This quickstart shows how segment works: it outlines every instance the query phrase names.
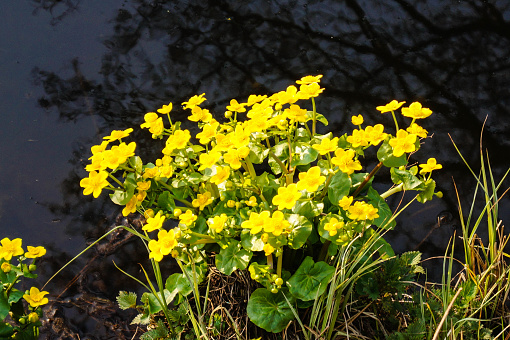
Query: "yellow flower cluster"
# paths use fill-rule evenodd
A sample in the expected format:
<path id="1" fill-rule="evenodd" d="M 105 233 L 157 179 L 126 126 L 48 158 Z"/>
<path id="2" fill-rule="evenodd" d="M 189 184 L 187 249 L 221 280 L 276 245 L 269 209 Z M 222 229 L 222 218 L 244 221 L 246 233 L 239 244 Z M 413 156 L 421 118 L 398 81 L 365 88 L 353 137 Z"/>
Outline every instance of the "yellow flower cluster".
<path id="1" fill-rule="evenodd" d="M 150 240 L 148 246 L 150 251 L 149 258 L 152 258 L 156 261 L 160 262 L 163 258 L 165 256 L 171 253 L 173 249 L 177 246 L 180 235 L 181 234 L 179 229 L 172 229 L 169 231 L 162 229 L 157 233 L 158 240 Z"/>
<path id="2" fill-rule="evenodd" d="M 35 247 L 31 246 L 27 246 L 27 252 L 24 251 L 22 247 L 22 239 L 18 238 L 11 240 L 7 237 L 0 240 L 0 259 L 4 259 L 6 261 L 10 261 L 14 257 L 23 255 L 27 258 L 33 258 L 33 259 L 44 256 L 46 254 L 46 250 L 44 247 L 40 246 Z"/>

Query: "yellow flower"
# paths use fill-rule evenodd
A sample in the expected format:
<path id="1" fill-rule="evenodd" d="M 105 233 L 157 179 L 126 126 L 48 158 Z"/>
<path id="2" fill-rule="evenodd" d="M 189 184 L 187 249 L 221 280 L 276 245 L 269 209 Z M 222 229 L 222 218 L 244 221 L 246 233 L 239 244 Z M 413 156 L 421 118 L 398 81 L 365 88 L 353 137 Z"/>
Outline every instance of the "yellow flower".
<path id="1" fill-rule="evenodd" d="M 344 225 L 345 225 L 343 221 L 339 221 L 337 218 L 333 217 L 329 220 L 329 222 L 324 225 L 324 230 L 328 231 L 330 236 L 332 236 L 336 235 L 338 230 L 344 227 Z"/>
<path id="2" fill-rule="evenodd" d="M 192 108 L 192 115 L 188 116 L 188 120 L 196 122 L 201 121 L 205 123 L 209 123 L 212 119 L 212 115 L 209 111 L 208 109 L 203 109 L 198 106 L 196 106 Z"/>
<path id="3" fill-rule="evenodd" d="M 422 164 L 418 165 L 423 169 L 420 170 L 420 174 L 424 174 L 430 172 L 431 172 L 434 170 L 442 169 L 442 165 L 441 164 L 437 164 L 437 162 L 435 158 L 429 158 L 426 164 Z"/>
<path id="4" fill-rule="evenodd" d="M 93 155 L 100 154 L 98 153 L 104 152 L 109 142 L 108 141 L 104 141 L 99 145 L 95 145 L 91 147 L 91 151 Z M 88 159 L 92 159 L 92 157 L 91 157 Z"/>
<path id="5" fill-rule="evenodd" d="M 166 114 L 170 113 L 173 107 L 173 105 L 174 104 L 170 103 L 167 105 L 163 105 L 159 110 L 158 108 L 157 112 L 162 114 Z"/>
<path id="6" fill-rule="evenodd" d="M 270 217 L 270 212 L 268 211 L 262 211 L 260 214 L 255 212 L 251 213 L 248 220 L 242 222 L 241 227 L 245 229 L 250 229 L 250 233 L 252 234 L 256 234 L 260 232 L 264 227 L 268 221 Z"/>
<path id="7" fill-rule="evenodd" d="M 42 246 L 32 247 L 34 246 L 28 246 L 27 248 L 27 252 L 25 253 L 25 257 L 28 258 L 36 258 L 44 256 L 46 253 L 46 249 Z"/>
<path id="8" fill-rule="evenodd" d="M 222 183 L 229 178 L 230 174 L 230 168 L 229 166 L 225 166 L 223 167 L 216 167 L 216 173 L 215 175 L 211 177 L 210 181 L 215 184 L 218 185 Z"/>
<path id="9" fill-rule="evenodd" d="M 354 160 L 355 153 L 354 150 L 344 150 L 340 148 L 335 151 L 335 156 L 331 160 L 332 164 L 338 166 L 341 171 L 349 175 L 355 171 L 363 169 L 362 168 L 361 164 L 358 160 Z"/>
<path id="10" fill-rule="evenodd" d="M 207 168 L 210 168 L 217 163 L 220 158 L 221 156 L 222 155 L 218 152 L 212 151 L 208 153 L 204 153 L 200 154 L 199 159 L 200 166 L 198 170 L 201 171 Z"/>
<path id="11" fill-rule="evenodd" d="M 182 105 L 184 105 L 184 109 L 192 109 L 206 100 L 205 96 L 204 98 L 205 93 L 200 94 L 202 95 L 196 95 L 190 98 L 187 102 L 183 102 Z"/>
<path id="12" fill-rule="evenodd" d="M 159 167 L 148 168 L 148 167 L 144 169 L 143 176 L 144 179 L 153 178 L 158 176 L 159 174 Z"/>
<path id="13" fill-rule="evenodd" d="M 206 192 L 203 194 L 199 194 L 197 195 L 197 199 L 194 199 L 192 202 L 193 207 L 197 208 L 197 206 L 201 212 L 205 207 L 206 206 L 212 203 L 213 201 L 211 192 Z"/>
<path id="14" fill-rule="evenodd" d="M 357 130 L 353 130 L 352 135 L 347 137 L 346 139 L 352 146 L 354 148 L 361 146 L 363 147 L 368 145 L 369 143 L 369 139 L 367 134 L 365 130 L 359 129 L 355 129 Z"/>
<path id="15" fill-rule="evenodd" d="M 290 108 L 285 109 L 284 112 L 285 117 L 286 117 L 293 122 L 297 121 L 298 122 L 305 122 L 306 120 L 307 109 L 302 109 L 297 105 L 290 105 Z"/>
<path id="16" fill-rule="evenodd" d="M 5 273 L 7 273 L 11 271 L 11 267 L 10 263 L 6 262 L 5 262 L 1 264 L 1 270 Z"/>
<path id="17" fill-rule="evenodd" d="M 402 115 L 408 117 L 415 119 L 423 119 L 429 117 L 432 113 L 432 111 L 428 108 L 423 108 L 421 103 L 417 102 L 413 102 L 408 108 L 402 108 Z"/>
<path id="18" fill-rule="evenodd" d="M 214 230 L 214 232 L 219 233 L 223 230 L 226 225 L 228 218 L 226 214 L 222 214 L 219 216 L 214 216 L 213 218 L 209 218 L 207 222 L 208 225 L 210 229 Z"/>
<path id="19" fill-rule="evenodd" d="M 396 100 L 392 100 L 391 102 L 383 106 L 377 106 L 376 109 L 382 113 L 393 111 L 394 111 L 401 107 L 405 102 L 406 101 L 400 102 L 399 102 Z"/>
<path id="20" fill-rule="evenodd" d="M 147 220 L 147 224 L 146 224 L 142 226 L 142 230 L 149 232 L 153 231 L 157 229 L 161 229 L 166 217 L 162 215 L 162 211 L 160 211 L 153 217 L 149 217 Z"/>
<path id="21" fill-rule="evenodd" d="M 183 214 L 178 215 L 180 222 L 189 227 L 190 226 L 194 223 L 193 222 L 197 220 L 197 216 L 193 214 L 194 213 L 190 210 L 188 210 Z"/>
<path id="22" fill-rule="evenodd" d="M 282 234 L 290 225 L 290 223 L 285 219 L 284 215 L 281 211 L 277 210 L 277 211 L 273 212 L 272 216 L 266 223 L 263 228 L 266 233 L 271 233 L 275 236 L 278 236 Z"/>
<path id="23" fill-rule="evenodd" d="M 387 136 L 387 134 L 383 132 L 384 128 L 385 127 L 381 124 L 377 124 L 374 126 L 367 126 L 365 129 L 365 134 L 367 138 L 370 143 L 371 144 L 375 146 L 377 145 L 384 140 Z"/>
<path id="24" fill-rule="evenodd" d="M 204 145 L 210 142 L 211 139 L 216 136 L 217 130 L 217 128 L 219 125 L 218 121 L 213 123 L 210 123 L 203 126 L 203 128 L 202 132 L 198 133 L 197 132 L 196 138 L 199 139 L 199 142 Z"/>
<path id="25" fill-rule="evenodd" d="M 278 205 L 278 210 L 288 209 L 292 209 L 297 201 L 301 196 L 301 194 L 298 190 L 297 185 L 293 183 L 286 187 L 282 187 L 278 188 L 278 194 L 274 196 L 272 202 L 274 205 Z"/>
<path id="26" fill-rule="evenodd" d="M 248 147 L 244 146 L 239 149 L 231 149 L 223 156 L 224 162 L 228 164 L 234 169 L 239 169 L 241 166 L 241 159 L 243 159 L 248 156 L 250 150 Z"/>
<path id="27" fill-rule="evenodd" d="M 337 149 L 338 149 L 338 143 L 339 139 L 338 137 L 334 137 L 334 138 L 330 140 L 330 138 L 325 138 L 321 140 L 321 144 L 316 144 L 312 145 L 313 149 L 318 150 L 321 155 L 324 155 L 328 153 L 333 152 Z"/>
<path id="28" fill-rule="evenodd" d="M 428 131 L 422 127 L 415 123 L 413 123 L 405 130 L 408 132 L 412 134 L 414 134 L 421 138 L 426 138 L 428 133 Z"/>
<path id="29" fill-rule="evenodd" d="M 106 136 L 102 138 L 110 142 L 129 136 L 129 134 L 134 130 L 131 128 L 129 128 L 125 130 L 113 130 L 109 136 Z"/>
<path id="30" fill-rule="evenodd" d="M 395 157 L 399 157 L 406 153 L 412 152 L 416 150 L 415 143 L 417 136 L 413 134 L 409 134 L 403 130 L 399 130 L 396 137 L 389 140 L 389 145 L 393 147 L 393 154 Z"/>
<path id="31" fill-rule="evenodd" d="M 253 94 L 249 96 L 247 104 L 249 106 L 255 105 L 253 104 L 260 102 L 268 97 L 265 95 L 253 95 Z"/>
<path id="32" fill-rule="evenodd" d="M 177 130 L 174 134 L 167 139 L 165 148 L 164 148 L 162 152 L 166 155 L 170 155 L 173 151 L 177 149 L 181 149 L 186 147 L 188 142 L 191 138 L 189 130 Z"/>
<path id="33" fill-rule="evenodd" d="M 176 238 L 180 235 L 180 230 L 179 232 L 178 228 L 176 233 L 173 228 L 171 230 L 167 232 L 167 231 L 163 229 L 158 232 L 158 241 L 160 249 L 160 253 L 164 256 L 168 255 L 174 249 L 178 242 L 177 242 Z"/>
<path id="34" fill-rule="evenodd" d="M 299 173 L 299 180 L 297 183 L 297 190 L 306 190 L 309 192 L 315 192 L 321 184 L 325 183 L 326 177 L 321 175 L 321 171 L 319 166 L 314 166 L 309 169 L 306 173 Z"/>
<path id="35" fill-rule="evenodd" d="M 348 213 L 348 217 L 353 220 L 372 220 L 380 216 L 377 213 L 378 209 L 374 207 L 370 204 L 363 202 L 357 201 L 347 209 Z"/>
<path id="36" fill-rule="evenodd" d="M 359 125 L 363 124 L 364 120 L 363 116 L 360 114 L 357 116 L 352 116 L 351 119 L 352 124 L 359 126 Z"/>
<path id="37" fill-rule="evenodd" d="M 312 76 L 310 75 L 308 76 L 302 77 L 301 79 L 296 81 L 296 83 L 301 85 L 306 84 L 318 83 L 323 76 L 323 75 Z"/>
<path id="38" fill-rule="evenodd" d="M 233 147 L 234 146 L 231 140 L 231 135 L 229 134 L 230 135 L 217 134 L 216 137 L 216 146 L 213 148 L 218 151 L 226 151 Z"/>
<path id="39" fill-rule="evenodd" d="M 268 243 L 266 243 L 263 248 L 264 253 L 265 251 L 265 256 L 269 256 L 271 254 L 275 251 L 275 248 Z"/>
<path id="40" fill-rule="evenodd" d="M 30 305 L 33 308 L 37 308 L 35 307 L 41 306 L 48 303 L 48 298 L 44 297 L 47 293 L 48 295 L 50 293 L 46 291 L 39 291 L 39 289 L 35 287 L 31 287 L 29 293 L 30 294 L 24 294 L 23 297 Z"/>
<path id="41" fill-rule="evenodd" d="M 148 191 L 151 186 L 151 182 L 149 181 L 141 181 L 137 182 L 137 189 L 143 191 Z"/>
<path id="42" fill-rule="evenodd" d="M 133 195 L 133 196 L 125 206 L 122 211 L 122 215 L 124 216 L 128 216 L 130 213 L 134 213 L 136 210 L 138 201 L 137 196 L 138 195 Z"/>
<path id="43" fill-rule="evenodd" d="M 155 261 L 159 262 L 163 259 L 163 255 L 161 251 L 161 245 L 158 241 L 154 240 L 150 240 L 152 241 L 149 241 L 148 246 L 150 251 L 149 256 L 149 258 L 154 258 Z"/>
<path id="44" fill-rule="evenodd" d="M 232 99 L 230 102 L 230 105 L 226 107 L 227 110 L 235 112 L 245 112 L 246 110 L 245 106 L 248 104 L 246 103 L 239 104 L 236 99 Z"/>
<path id="45" fill-rule="evenodd" d="M 295 86 L 291 85 L 285 90 L 287 91 L 281 91 L 273 95 L 275 100 L 281 105 L 288 104 L 292 104 L 296 102 L 299 98 L 297 94 L 297 89 Z"/>
<path id="46" fill-rule="evenodd" d="M 248 201 L 245 202 L 247 206 L 254 207 L 256 207 L 258 204 L 257 200 L 255 196 L 251 196 Z"/>
<path id="47" fill-rule="evenodd" d="M 229 134 L 230 135 L 230 139 L 233 144 L 235 148 L 239 149 L 248 145 L 250 140 L 250 132 L 245 129 L 240 125 L 238 125 L 233 133 Z"/>
<path id="48" fill-rule="evenodd" d="M 27 320 L 31 323 L 37 323 L 35 322 L 39 321 L 39 317 L 37 313 L 36 312 L 32 312 L 28 315 Z"/>
<path id="49" fill-rule="evenodd" d="M 102 171 L 97 172 L 92 170 L 89 174 L 89 177 L 83 178 L 80 182 L 80 186 L 84 188 L 83 194 L 88 195 L 92 193 L 94 198 L 97 198 L 100 194 L 103 188 L 109 185 L 109 183 L 106 179 L 108 178 L 108 172 Z"/>
<path id="50" fill-rule="evenodd" d="M 305 100 L 310 98 L 319 96 L 324 90 L 324 88 L 320 88 L 320 84 L 313 82 L 315 83 L 301 85 L 299 90 L 298 97 L 300 99 L 305 99 Z"/>
<path id="51" fill-rule="evenodd" d="M 12 241 L 8 238 L 3 238 L 0 242 L 1 243 L 0 250 L 0 259 L 4 258 L 7 262 L 11 260 L 13 256 L 16 256 L 23 255 L 24 252 L 22 248 L 22 239 L 20 238 L 13 239 Z"/>
<path id="52" fill-rule="evenodd" d="M 351 196 L 345 196 L 341 198 L 338 203 L 340 207 L 344 210 L 347 210 L 352 203 L 353 201 L 353 197 Z"/>

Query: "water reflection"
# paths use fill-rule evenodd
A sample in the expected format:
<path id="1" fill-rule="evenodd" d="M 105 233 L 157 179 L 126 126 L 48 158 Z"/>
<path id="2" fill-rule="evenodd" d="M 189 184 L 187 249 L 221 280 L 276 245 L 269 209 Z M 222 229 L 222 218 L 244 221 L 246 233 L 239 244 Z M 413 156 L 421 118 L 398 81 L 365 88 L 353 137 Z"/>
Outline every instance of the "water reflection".
<path id="1" fill-rule="evenodd" d="M 510 143 L 508 127 L 510 47 L 510 4 L 505 1 L 488 2 L 471 0 L 459 2 L 394 0 L 382 2 L 373 0 L 319 1 L 217 1 L 206 4 L 198 1 L 169 2 L 133 0 L 109 7 L 114 14 L 110 21 L 112 32 L 100 38 L 107 52 L 98 51 L 101 62 L 100 73 L 83 71 L 79 50 L 66 67 L 57 71 L 37 67 L 32 70 L 33 84 L 44 88 L 44 94 L 37 100 L 42 109 L 57 112 L 61 122 L 91 119 L 98 134 L 85 140 L 76 140 L 72 160 L 74 169 L 61 184 L 65 203 L 44 202 L 58 216 L 72 216 L 65 232 L 72 234 L 84 233 L 86 239 L 95 239 L 114 222 L 115 210 L 107 200 L 92 201 L 82 196 L 78 183 L 91 146 L 112 129 L 121 129 L 138 125 L 144 113 L 170 102 L 181 103 L 194 94 L 206 92 L 210 110 L 220 115 L 230 98 L 245 98 L 252 93 L 266 93 L 280 90 L 305 74 L 324 74 L 323 85 L 326 89 L 317 107 L 332 122 L 326 130 L 340 132 L 350 129 L 350 115 L 363 113 L 368 123 L 384 123 L 391 127 L 391 117 L 377 114 L 374 108 L 393 99 L 412 101 L 419 100 L 436 113 L 423 126 L 435 135 L 427 143 L 417 160 L 433 154 L 444 166 L 444 170 L 437 174 L 439 187 L 446 195 L 424 206 L 418 205 L 403 214 L 393 240 L 397 252 L 418 247 L 427 256 L 443 254 L 448 239 L 458 223 L 454 218 L 444 225 L 437 221 L 444 214 L 456 215 L 456 199 L 451 180 L 453 175 L 463 197 L 469 198 L 474 182 L 455 153 L 447 133 L 459 144 L 467 160 L 473 164 L 477 162 L 477 147 L 482 123 L 488 114 L 484 142 L 490 152 L 494 172 L 499 175 L 506 170 Z M 80 6 L 95 6 L 77 1 L 34 1 L 37 16 L 40 10 L 59 11 L 51 21 L 52 26 L 69 19 L 69 14 L 78 15 Z M 142 158 L 148 159 L 156 155 L 144 132 L 134 135 L 141 145 Z M 389 200 L 395 207 L 399 202 L 400 196 Z M 501 209 L 503 218 L 510 216 Z M 375 164 L 366 164 L 369 171 Z M 503 208 L 509 204 L 503 199 Z"/>

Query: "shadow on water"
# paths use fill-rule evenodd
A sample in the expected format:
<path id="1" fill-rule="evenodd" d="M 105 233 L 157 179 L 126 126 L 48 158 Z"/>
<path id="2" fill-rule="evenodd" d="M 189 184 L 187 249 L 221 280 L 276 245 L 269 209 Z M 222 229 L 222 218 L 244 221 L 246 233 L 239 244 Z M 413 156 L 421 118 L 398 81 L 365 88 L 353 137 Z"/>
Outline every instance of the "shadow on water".
<path id="1" fill-rule="evenodd" d="M 99 72 L 87 71 L 80 50 L 58 70 L 37 66 L 31 70 L 32 85 L 45 91 L 37 100 L 40 110 L 58 114 L 59 125 L 89 120 L 97 134 L 74 140 L 68 176 L 60 182 L 64 203 L 47 198 L 43 203 L 58 219 L 66 219 L 65 235 L 82 236 L 86 243 L 96 239 L 116 223 L 119 210 L 106 199 L 93 200 L 82 195 L 79 180 L 83 175 L 90 148 L 113 129 L 123 129 L 139 125 L 144 114 L 172 101 L 176 105 L 194 94 L 206 93 L 208 108 L 220 117 L 230 98 L 246 99 L 249 94 L 271 93 L 283 89 L 306 74 L 324 74 L 322 85 L 326 90 L 318 102 L 318 110 L 332 122 L 322 130 L 343 133 L 350 130 L 350 115 L 362 113 L 369 124 L 381 123 L 392 126 L 392 119 L 375 111 L 375 106 L 384 104 L 393 99 L 421 102 L 435 113 L 422 124 L 433 136 L 414 160 L 423 163 L 429 156 L 436 157 L 443 167 L 435 176 L 444 197 L 422 205 L 418 204 L 401 215 L 397 228 L 389 237 L 397 252 L 418 248 L 426 257 L 443 255 L 449 238 L 458 225 L 456 201 L 451 179 L 454 178 L 464 201 L 468 205 L 475 184 L 452 146 L 447 133 L 451 134 L 469 162 L 477 167 L 480 129 L 487 114 L 488 118 L 483 144 L 490 151 L 493 170 L 498 177 L 506 170 L 510 148 L 509 130 L 510 4 L 504 0 L 491 2 L 468 0 L 460 2 L 395 0 L 382 2 L 373 0 L 319 1 L 179 1 L 126 1 L 107 6 L 112 16 L 108 22 L 111 32 L 100 37 L 103 50 L 93 51 L 100 62 Z M 84 327 L 68 324 L 69 332 L 92 338 L 129 337 L 127 330 L 107 330 L 102 319 L 108 318 L 114 325 L 120 319 L 112 302 L 119 289 L 137 289 L 134 285 L 128 288 L 126 281 L 110 262 L 113 257 L 126 272 L 139 273 L 137 262 L 146 257 L 142 244 L 137 240 L 111 241 L 102 246 L 116 244 L 115 254 L 95 249 L 55 280 L 54 287 L 66 287 L 76 274 L 86 267 L 76 282 L 60 298 L 68 308 L 76 308 L 74 315 L 90 315 L 82 320 Z M 57 26 L 80 15 L 82 7 L 96 5 L 76 0 L 57 1 L 33 0 L 33 14 L 51 13 L 50 25 Z M 157 154 L 148 133 L 138 131 L 134 134 L 143 160 L 155 159 Z M 55 246 L 46 262 L 45 276 L 53 273 L 72 256 Z M 94 315 L 85 305 L 87 300 L 105 308 L 101 316 Z M 508 219 L 508 199 L 501 202 L 502 219 Z M 392 197 L 387 202 L 395 208 L 402 197 Z M 185 115 L 174 108 L 176 120 L 186 121 Z M 388 188 L 391 184 L 381 177 L 378 186 Z M 367 170 L 371 170 L 376 163 L 367 163 Z"/>

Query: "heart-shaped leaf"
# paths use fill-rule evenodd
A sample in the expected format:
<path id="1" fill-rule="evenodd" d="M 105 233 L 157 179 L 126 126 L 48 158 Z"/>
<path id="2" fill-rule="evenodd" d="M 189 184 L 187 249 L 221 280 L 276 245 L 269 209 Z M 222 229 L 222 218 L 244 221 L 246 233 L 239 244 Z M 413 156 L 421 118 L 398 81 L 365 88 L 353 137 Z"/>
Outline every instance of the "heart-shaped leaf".
<path id="1" fill-rule="evenodd" d="M 232 241 L 226 248 L 220 250 L 215 259 L 216 266 L 219 271 L 224 274 L 229 275 L 237 269 L 244 269 L 247 267 L 250 260 L 252 256 L 252 252 L 242 248 L 240 243 L 236 241 Z"/>
<path id="2" fill-rule="evenodd" d="M 266 331 L 276 333 L 281 332 L 294 317 L 293 313 L 285 298 L 285 295 L 290 303 L 294 303 L 295 299 L 292 295 L 288 293 L 288 290 L 284 288 L 275 294 L 264 288 L 257 288 L 251 295 L 247 305 L 247 312 L 248 316 L 253 323 L 259 327 L 265 329 Z"/>
<path id="3" fill-rule="evenodd" d="M 330 280 L 335 272 L 335 268 L 322 261 L 315 263 L 311 257 L 306 257 L 298 269 L 294 274 L 287 282 L 291 294 L 300 299 L 306 301 L 315 299 L 324 293 Z"/>

